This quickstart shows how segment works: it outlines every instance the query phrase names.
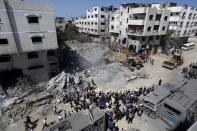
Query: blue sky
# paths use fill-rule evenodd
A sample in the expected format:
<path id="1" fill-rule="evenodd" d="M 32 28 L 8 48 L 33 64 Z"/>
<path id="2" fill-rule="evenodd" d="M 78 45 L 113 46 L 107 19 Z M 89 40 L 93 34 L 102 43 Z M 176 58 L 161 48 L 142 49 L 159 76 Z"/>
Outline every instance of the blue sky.
<path id="1" fill-rule="evenodd" d="M 103 5 L 105 6 L 114 5 L 115 7 L 119 7 L 121 3 L 125 3 L 129 2 L 136 3 L 134 2 L 141 3 L 151 3 L 168 2 L 175 2 L 181 5 L 187 4 L 190 6 L 192 6 L 197 7 L 197 0 L 24 0 L 26 1 L 44 2 L 49 2 L 53 4 L 55 11 L 55 15 L 58 16 L 64 17 L 67 19 L 73 17 L 77 17 L 83 15 L 85 15 L 87 9 L 92 7 L 93 6 L 99 6 Z"/>

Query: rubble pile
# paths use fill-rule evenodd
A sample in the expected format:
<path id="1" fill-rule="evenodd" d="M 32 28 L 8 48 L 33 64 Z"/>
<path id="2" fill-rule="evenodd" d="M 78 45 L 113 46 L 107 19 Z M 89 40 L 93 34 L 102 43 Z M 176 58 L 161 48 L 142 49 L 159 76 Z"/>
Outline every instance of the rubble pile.
<path id="1" fill-rule="evenodd" d="M 102 64 L 95 66 L 93 66 L 87 70 L 86 70 L 79 74 L 81 75 L 86 79 L 90 80 L 93 79 L 97 84 L 98 85 L 103 87 L 106 89 L 111 89 L 115 90 L 124 89 L 124 85 L 129 81 L 139 78 L 146 78 L 150 77 L 146 73 L 141 71 L 133 72 L 131 71 L 126 67 L 119 63 L 115 62 L 108 64 Z"/>
<path id="2" fill-rule="evenodd" d="M 4 128 L 10 124 L 23 118 L 28 115 L 29 115 L 33 112 L 39 113 L 42 115 L 46 115 L 53 105 L 59 103 L 60 101 L 59 94 L 60 96 L 59 92 L 61 92 L 66 85 L 67 88 L 68 84 L 67 81 L 68 81 L 67 77 L 71 77 L 71 75 L 64 72 L 63 72 L 53 78 L 46 83 L 44 83 L 36 85 L 32 85 L 26 78 L 22 79 L 22 78 L 19 79 L 17 84 L 16 84 L 15 88 L 10 88 L 8 91 L 10 96 L 1 101 L 0 102 L 1 104 L 0 109 L 0 127 Z M 76 80 L 79 76 L 74 77 L 72 76 L 75 80 L 77 84 Z M 70 91 L 74 91 L 74 87 L 73 86 L 73 90 L 68 90 Z"/>

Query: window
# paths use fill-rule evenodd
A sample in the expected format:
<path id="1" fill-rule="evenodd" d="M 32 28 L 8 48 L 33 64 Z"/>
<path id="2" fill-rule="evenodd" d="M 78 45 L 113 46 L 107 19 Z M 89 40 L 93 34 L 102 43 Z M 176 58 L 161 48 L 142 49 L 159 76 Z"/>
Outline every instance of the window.
<path id="1" fill-rule="evenodd" d="M 95 23 L 91 22 L 92 25 Z"/>
<path id="2" fill-rule="evenodd" d="M 112 31 L 114 28 L 113 24 L 111 27 Z"/>
<path id="3" fill-rule="evenodd" d="M 95 18 L 99 17 L 98 16 L 98 14 L 95 14 Z"/>
<path id="4" fill-rule="evenodd" d="M 121 35 L 121 30 L 119 34 Z"/>
<path id="5" fill-rule="evenodd" d="M 127 24 L 128 22 L 128 17 L 127 19 Z"/>
<path id="6" fill-rule="evenodd" d="M 146 38 L 144 37 L 142 37 L 142 41 L 146 41 Z"/>
<path id="7" fill-rule="evenodd" d="M 155 25 L 154 28 L 154 30 L 158 30 L 159 29 L 159 25 Z"/>
<path id="8" fill-rule="evenodd" d="M 101 25 L 105 25 L 105 23 L 103 22 L 101 22 Z"/>
<path id="9" fill-rule="evenodd" d="M 151 27 L 148 27 L 147 30 L 148 31 L 150 32 L 151 31 Z"/>
<path id="10" fill-rule="evenodd" d="M 101 18 L 105 18 L 105 16 L 103 15 L 101 15 Z"/>
<path id="11" fill-rule="evenodd" d="M 28 23 L 32 24 L 37 23 L 39 23 L 39 19 L 38 16 L 30 15 L 32 16 L 27 16 L 28 22 Z"/>
<path id="12" fill-rule="evenodd" d="M 162 14 L 161 16 L 161 14 L 157 14 L 156 17 L 156 21 L 160 21 L 161 19 Z"/>
<path id="13" fill-rule="evenodd" d="M 31 36 L 32 43 L 42 43 L 42 37 L 40 36 L 33 36 L 32 38 Z"/>
<path id="14" fill-rule="evenodd" d="M 129 13 L 129 8 L 128 6 L 127 13 Z"/>
<path id="15" fill-rule="evenodd" d="M 38 53 L 34 52 L 30 52 L 32 53 L 28 53 L 27 57 L 28 55 L 28 59 L 33 59 L 38 58 Z"/>
<path id="16" fill-rule="evenodd" d="M 95 22 L 95 25 L 97 25 L 97 22 Z"/>
<path id="17" fill-rule="evenodd" d="M 105 30 L 100 30 L 100 32 L 105 32 Z"/>
<path id="18" fill-rule="evenodd" d="M 168 20 L 168 16 L 165 16 L 164 19 L 164 21 L 167 21 Z"/>
<path id="19" fill-rule="evenodd" d="M 9 55 L 2 55 L 0 56 L 0 60 L 1 64 L 3 62 L 9 62 L 11 58 L 11 56 Z"/>
<path id="20" fill-rule="evenodd" d="M 28 67 L 28 70 L 32 70 L 41 68 L 45 67 L 43 65 L 40 65 L 36 66 Z"/>
<path id="21" fill-rule="evenodd" d="M 8 40 L 6 39 L 0 39 L 0 45 L 8 45 Z"/>
<path id="22" fill-rule="evenodd" d="M 149 18 L 149 20 L 153 20 L 153 15 L 150 15 Z"/>
<path id="23" fill-rule="evenodd" d="M 123 14 L 123 12 L 121 12 L 121 17 Z"/>
<path id="24" fill-rule="evenodd" d="M 57 62 L 52 62 L 54 63 L 50 63 L 50 66 L 56 66 L 57 64 Z"/>
<path id="25" fill-rule="evenodd" d="M 97 32 L 97 29 L 95 29 L 95 32 Z"/>
<path id="26" fill-rule="evenodd" d="M 149 39 L 151 41 L 153 41 L 153 36 L 150 36 Z"/>
<path id="27" fill-rule="evenodd" d="M 90 18 L 89 14 L 88 17 L 89 18 Z"/>
<path id="28" fill-rule="evenodd" d="M 96 11 L 97 11 L 97 8 L 93 9 Z"/>
<path id="29" fill-rule="evenodd" d="M 111 21 L 114 21 L 115 18 L 113 17 L 111 17 Z"/>
<path id="30" fill-rule="evenodd" d="M 159 36 L 156 36 L 156 40 L 159 40 Z"/>
<path id="31" fill-rule="evenodd" d="M 132 40 L 136 40 L 136 38 L 134 37 L 132 37 Z"/>
<path id="32" fill-rule="evenodd" d="M 120 25 L 122 25 L 122 21 L 120 21 Z"/>
<path id="33" fill-rule="evenodd" d="M 94 31 L 92 28 L 91 31 Z"/>
<path id="34" fill-rule="evenodd" d="M 125 37 L 122 41 L 122 44 L 126 44 L 127 40 Z"/>
<path id="35" fill-rule="evenodd" d="M 162 27 L 162 31 L 165 31 L 165 27 L 166 26 Z"/>
<path id="36" fill-rule="evenodd" d="M 55 56 L 56 54 L 57 53 L 53 50 L 49 50 L 48 52 L 47 50 L 47 56 Z"/>
<path id="37" fill-rule="evenodd" d="M 104 8 L 102 6 L 101 11 L 104 11 Z"/>

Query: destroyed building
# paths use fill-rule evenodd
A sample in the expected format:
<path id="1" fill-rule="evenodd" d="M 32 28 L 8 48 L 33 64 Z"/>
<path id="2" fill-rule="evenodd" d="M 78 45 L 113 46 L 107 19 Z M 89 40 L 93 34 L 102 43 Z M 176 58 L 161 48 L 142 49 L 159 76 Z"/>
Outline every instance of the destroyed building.
<path id="1" fill-rule="evenodd" d="M 36 83 L 42 81 L 48 80 L 50 75 L 58 72 L 58 67 L 56 55 L 57 44 L 56 33 L 54 18 L 54 12 L 52 4 L 31 3 L 19 0 L 0 0 L 0 79 L 2 84 L 6 82 L 15 79 L 12 77 L 16 77 L 24 75 L 30 76 L 31 80 Z"/>
<path id="2" fill-rule="evenodd" d="M 75 114 L 70 117 L 69 117 L 65 120 L 58 122 L 43 131 L 105 131 L 105 115 L 104 111 L 103 111 L 97 107 L 90 110 L 84 110 Z"/>

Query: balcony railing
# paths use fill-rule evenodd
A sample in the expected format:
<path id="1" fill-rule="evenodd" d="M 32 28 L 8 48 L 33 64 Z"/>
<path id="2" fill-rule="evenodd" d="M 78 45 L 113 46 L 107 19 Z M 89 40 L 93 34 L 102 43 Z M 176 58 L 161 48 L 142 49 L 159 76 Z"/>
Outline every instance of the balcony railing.
<path id="1" fill-rule="evenodd" d="M 146 20 L 139 20 L 141 19 L 134 20 L 130 20 L 132 19 L 128 20 L 128 24 L 131 25 L 144 25 L 145 21 Z"/>
<path id="2" fill-rule="evenodd" d="M 128 29 L 127 33 L 132 34 L 138 35 L 142 35 L 143 34 L 143 30 L 140 30 Z"/>

